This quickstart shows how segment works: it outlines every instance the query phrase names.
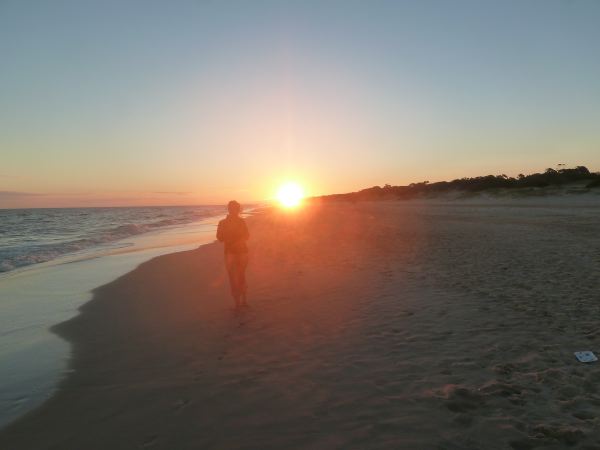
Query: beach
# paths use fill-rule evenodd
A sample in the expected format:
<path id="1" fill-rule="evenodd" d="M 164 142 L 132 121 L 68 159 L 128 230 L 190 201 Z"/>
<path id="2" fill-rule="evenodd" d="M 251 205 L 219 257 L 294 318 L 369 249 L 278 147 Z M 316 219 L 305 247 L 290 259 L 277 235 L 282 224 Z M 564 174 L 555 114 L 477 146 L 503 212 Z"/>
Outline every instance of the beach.
<path id="1" fill-rule="evenodd" d="M 600 365 L 578 363 L 572 352 L 589 349 L 600 355 L 600 333 L 597 328 L 600 311 L 600 203 L 574 205 L 562 198 L 555 201 L 459 203 L 405 202 L 310 203 L 296 210 L 271 209 L 249 216 L 249 309 L 233 310 L 219 242 L 157 257 L 98 289 L 75 317 L 51 329 L 72 346 L 69 370 L 55 395 L 39 407 L 0 431 L 1 449 L 387 449 L 519 449 L 600 448 Z"/>

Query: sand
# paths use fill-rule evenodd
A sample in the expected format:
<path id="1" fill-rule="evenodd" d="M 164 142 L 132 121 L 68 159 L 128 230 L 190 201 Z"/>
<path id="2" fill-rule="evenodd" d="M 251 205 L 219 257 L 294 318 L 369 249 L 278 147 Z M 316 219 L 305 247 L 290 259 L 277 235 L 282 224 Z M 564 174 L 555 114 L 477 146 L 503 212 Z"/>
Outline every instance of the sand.
<path id="1" fill-rule="evenodd" d="M 600 448 L 600 365 L 578 363 L 572 352 L 588 349 L 600 353 L 600 207 L 534 206 L 431 205 L 406 202 L 313 205 L 295 213 L 265 212 L 249 219 L 251 260 L 248 275 L 250 309 L 232 312 L 219 243 L 159 257 L 97 290 L 78 316 L 53 328 L 72 345 L 71 368 L 53 399 L 0 432 L 0 449 L 398 449 L 459 449 Z"/>

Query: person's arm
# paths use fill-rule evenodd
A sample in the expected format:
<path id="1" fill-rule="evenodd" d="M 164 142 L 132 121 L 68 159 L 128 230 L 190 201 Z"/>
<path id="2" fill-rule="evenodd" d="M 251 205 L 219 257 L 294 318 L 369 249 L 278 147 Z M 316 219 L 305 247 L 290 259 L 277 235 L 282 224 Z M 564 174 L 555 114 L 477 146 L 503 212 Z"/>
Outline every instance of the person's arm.
<path id="1" fill-rule="evenodd" d="M 222 222 L 221 220 L 218 224 L 216 237 L 218 241 L 223 242 L 224 238 L 223 233 L 223 229 Z"/>
<path id="2" fill-rule="evenodd" d="M 242 237 L 244 241 L 248 240 L 249 238 L 249 232 L 247 227 L 246 222 L 245 220 L 242 221 L 243 225 L 243 237 Z"/>

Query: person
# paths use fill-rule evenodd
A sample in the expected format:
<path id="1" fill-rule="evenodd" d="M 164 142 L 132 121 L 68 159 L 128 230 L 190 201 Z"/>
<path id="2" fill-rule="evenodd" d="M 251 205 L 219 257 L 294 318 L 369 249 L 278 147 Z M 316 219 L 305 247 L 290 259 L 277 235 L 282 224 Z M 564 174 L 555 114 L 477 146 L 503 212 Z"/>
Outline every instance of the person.
<path id="1" fill-rule="evenodd" d="M 249 234 L 245 220 L 239 216 L 241 210 L 241 206 L 237 201 L 233 200 L 228 203 L 228 216 L 219 222 L 217 230 L 217 240 L 224 243 L 225 265 L 228 273 L 232 295 L 235 301 L 235 307 L 247 306 L 247 301 L 246 297 L 247 287 L 245 273 L 248 263 L 248 250 L 246 242 L 249 238 Z"/>

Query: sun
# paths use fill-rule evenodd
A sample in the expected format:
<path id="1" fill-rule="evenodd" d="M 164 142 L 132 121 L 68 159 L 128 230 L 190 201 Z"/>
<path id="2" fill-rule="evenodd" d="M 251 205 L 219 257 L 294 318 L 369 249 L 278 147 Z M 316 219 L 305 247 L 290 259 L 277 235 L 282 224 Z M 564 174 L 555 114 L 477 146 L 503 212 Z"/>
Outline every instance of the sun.
<path id="1" fill-rule="evenodd" d="M 280 186 L 277 192 L 277 199 L 283 207 L 288 208 L 293 208 L 299 206 L 301 202 L 304 197 L 304 193 L 302 187 L 298 183 L 292 182 L 287 182 Z"/>

